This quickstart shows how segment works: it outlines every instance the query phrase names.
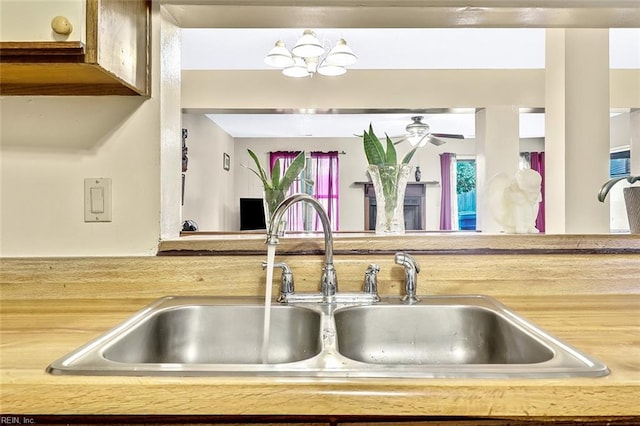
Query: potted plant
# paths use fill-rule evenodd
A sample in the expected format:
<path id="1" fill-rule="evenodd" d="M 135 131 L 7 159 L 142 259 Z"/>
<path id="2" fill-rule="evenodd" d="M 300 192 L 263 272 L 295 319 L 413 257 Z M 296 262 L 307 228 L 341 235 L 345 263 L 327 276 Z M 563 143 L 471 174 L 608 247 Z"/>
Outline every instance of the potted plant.
<path id="1" fill-rule="evenodd" d="M 640 234 L 640 186 L 626 187 L 623 191 L 629 224 L 631 233 L 636 234 Z M 598 200 L 604 202 L 608 193 L 614 185 L 623 180 L 627 180 L 631 184 L 640 181 L 640 176 L 630 176 L 626 177 L 620 177 L 611 179 L 602 186 L 598 195 Z"/>
<path id="2" fill-rule="evenodd" d="M 368 172 L 371 178 L 376 196 L 376 234 L 386 235 L 403 234 L 405 230 L 404 217 L 404 195 L 411 167 L 408 163 L 415 154 L 416 148 L 407 153 L 399 164 L 395 147 L 391 139 L 386 134 L 386 151 L 381 142 L 374 132 L 371 123 L 368 131 L 364 130 L 363 139 L 364 150 L 369 165 Z"/>
<path id="3" fill-rule="evenodd" d="M 284 200 L 289 189 L 294 180 L 298 178 L 305 166 L 305 152 L 303 151 L 298 154 L 290 165 L 286 170 L 281 171 L 281 166 L 280 159 L 276 160 L 268 176 L 255 153 L 251 150 L 247 149 L 248 153 L 255 163 L 257 170 L 247 167 L 261 180 L 263 188 L 263 195 L 265 214 L 265 223 L 269 224 L 271 216 L 279 204 Z"/>

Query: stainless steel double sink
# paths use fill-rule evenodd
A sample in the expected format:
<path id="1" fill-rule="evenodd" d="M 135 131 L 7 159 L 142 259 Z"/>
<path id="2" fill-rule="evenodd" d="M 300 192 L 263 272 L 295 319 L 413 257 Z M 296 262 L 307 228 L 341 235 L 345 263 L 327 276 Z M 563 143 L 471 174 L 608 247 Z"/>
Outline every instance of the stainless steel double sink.
<path id="1" fill-rule="evenodd" d="M 379 303 L 322 303 L 276 304 L 271 307 L 268 350 L 263 360 L 264 300 L 257 298 L 215 297 L 165 297 L 151 304 L 117 327 L 51 364 L 46 370 L 53 374 L 166 376 L 258 375 L 265 376 L 416 378 L 455 377 L 481 377 L 485 378 L 603 376 L 609 372 L 605 365 L 545 332 L 492 298 L 485 296 L 422 296 L 420 303 L 407 305 L 398 298 L 383 298 Z"/>

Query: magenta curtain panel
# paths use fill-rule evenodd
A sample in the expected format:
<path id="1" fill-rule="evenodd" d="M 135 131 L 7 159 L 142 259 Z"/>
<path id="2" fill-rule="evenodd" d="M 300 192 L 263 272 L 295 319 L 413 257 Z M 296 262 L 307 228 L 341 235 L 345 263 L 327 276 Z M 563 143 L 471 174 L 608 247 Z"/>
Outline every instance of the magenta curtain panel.
<path id="1" fill-rule="evenodd" d="M 339 163 L 339 154 L 336 150 L 331 152 L 312 152 L 311 157 L 313 165 L 314 196 L 324 207 L 331 222 L 333 232 L 339 229 Z M 314 215 L 314 231 L 318 231 L 322 229 L 318 215 Z"/>
<path id="2" fill-rule="evenodd" d="M 452 182 L 451 169 L 451 163 L 453 154 L 449 153 L 441 153 L 440 156 L 441 182 L 441 198 L 440 221 L 440 230 L 452 230 L 452 197 L 456 195 L 451 193 Z"/>
<path id="3" fill-rule="evenodd" d="M 303 176 L 313 182 L 311 194 L 321 203 L 326 210 L 334 231 L 339 230 L 339 155 L 337 151 L 331 152 L 311 152 L 311 161 L 307 163 Z M 322 230 L 322 225 L 315 211 L 306 207 L 304 203 L 296 203 L 290 207 L 287 213 L 287 231 L 305 231 L 305 214 L 308 210 L 312 215 L 311 226 L 307 230 L 318 231 Z M 299 152 L 284 151 L 270 152 L 270 168 L 272 169 L 277 159 L 281 161 L 281 173 L 289 167 Z M 307 184 L 299 179 L 294 181 L 289 190 L 288 195 L 302 192 L 309 193 Z"/>
<path id="4" fill-rule="evenodd" d="M 302 203 L 296 203 L 289 208 L 286 213 L 286 230 L 291 231 L 304 230 L 304 211 Z M 285 170 L 289 167 L 300 151 L 278 151 L 270 153 L 269 164 L 270 162 L 270 170 L 273 170 L 273 166 L 278 159 L 280 162 L 281 177 L 283 177 Z M 302 192 L 301 184 L 300 180 L 297 180 L 292 183 L 287 195 Z"/>

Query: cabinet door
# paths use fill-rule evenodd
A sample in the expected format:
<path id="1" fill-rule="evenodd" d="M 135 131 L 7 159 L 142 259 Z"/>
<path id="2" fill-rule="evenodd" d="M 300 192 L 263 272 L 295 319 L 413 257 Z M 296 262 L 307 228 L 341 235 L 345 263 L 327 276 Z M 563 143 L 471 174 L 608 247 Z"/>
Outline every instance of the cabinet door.
<path id="1" fill-rule="evenodd" d="M 3 38 L 0 42 L 0 62 L 2 66 L 0 77 L 0 95 L 150 95 L 149 37 L 151 0 L 0 0 Z M 59 34 L 55 34 L 51 28 L 51 20 L 56 16 L 65 16 L 74 26 L 73 31 L 63 40 L 58 40 Z M 17 21 L 29 30 L 20 32 L 17 28 L 11 29 Z M 5 21 L 15 21 L 5 31 Z M 71 36 L 84 38 L 84 40 L 73 40 Z M 40 30 L 44 25 L 48 31 Z M 76 21 L 79 28 L 86 31 L 76 29 Z"/>
<path id="2" fill-rule="evenodd" d="M 35 42 L 50 41 L 72 41 L 85 42 L 85 0 L 0 0 L 0 41 L 10 41 L 14 42 L 23 41 Z M 51 29 L 51 20 L 57 16 L 64 16 L 71 22 L 73 29 L 69 35 L 58 35 Z"/>
<path id="3" fill-rule="evenodd" d="M 147 0 L 87 0 L 87 49 L 85 62 L 96 64 L 111 73 L 140 92 L 144 94 L 149 92 L 148 88 L 149 10 L 150 6 Z"/>

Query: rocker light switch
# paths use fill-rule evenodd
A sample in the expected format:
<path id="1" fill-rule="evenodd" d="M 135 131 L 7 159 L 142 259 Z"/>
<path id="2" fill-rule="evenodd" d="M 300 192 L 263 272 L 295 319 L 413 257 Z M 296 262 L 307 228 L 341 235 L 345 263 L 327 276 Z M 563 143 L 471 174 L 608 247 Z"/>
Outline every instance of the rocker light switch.
<path id="1" fill-rule="evenodd" d="M 104 213 L 105 208 L 104 205 L 104 187 L 91 187 L 90 192 L 91 206 L 91 210 L 90 208 L 92 214 Z"/>
<path id="2" fill-rule="evenodd" d="M 84 181 L 84 212 L 85 222 L 111 222 L 111 178 L 86 178 Z"/>

